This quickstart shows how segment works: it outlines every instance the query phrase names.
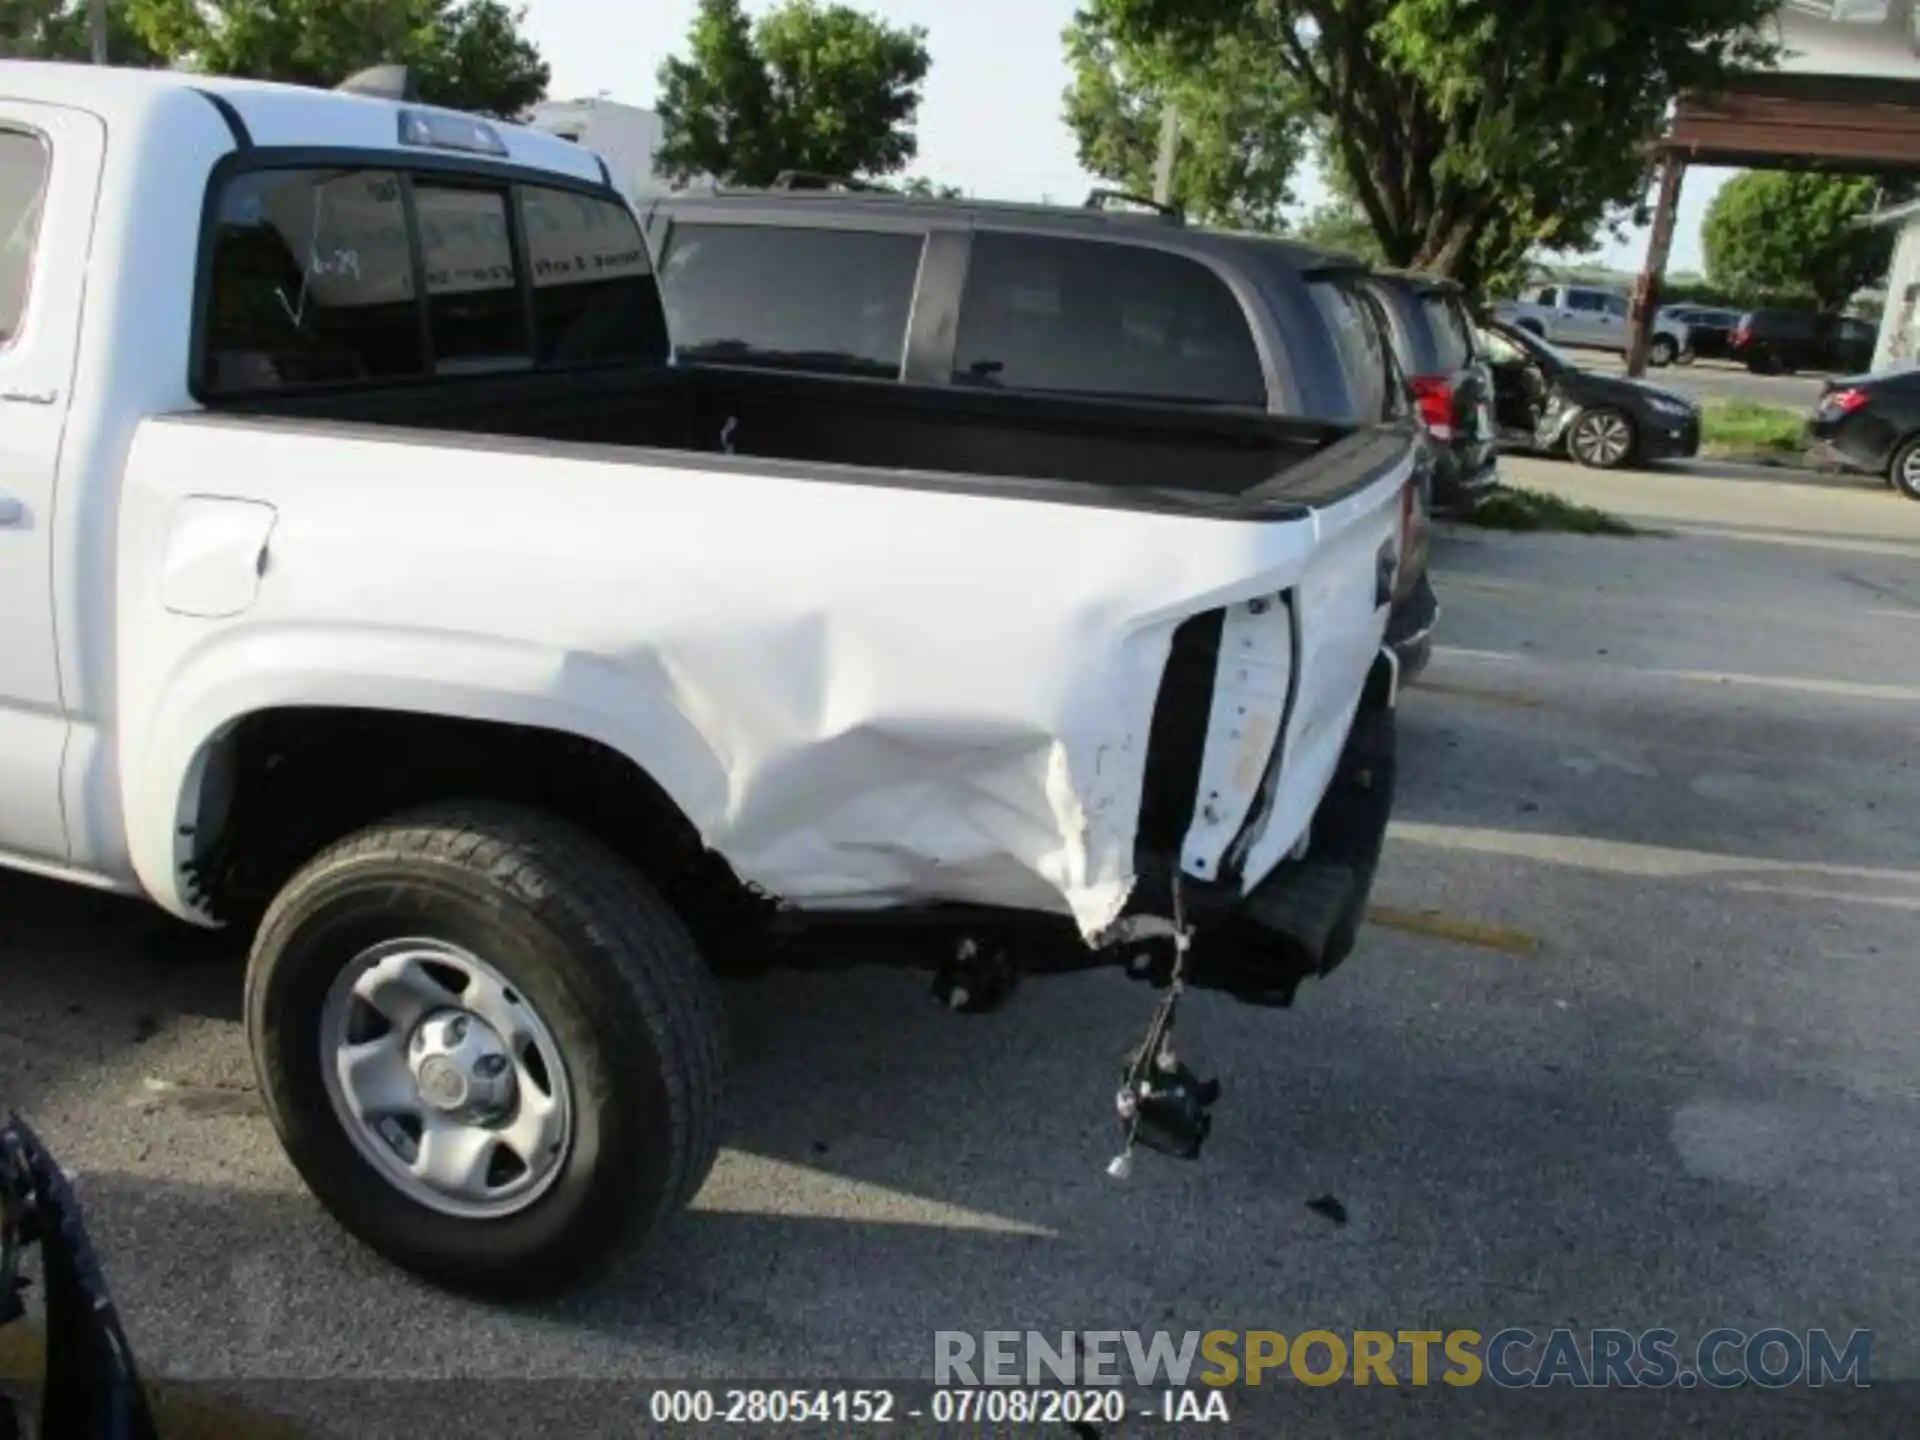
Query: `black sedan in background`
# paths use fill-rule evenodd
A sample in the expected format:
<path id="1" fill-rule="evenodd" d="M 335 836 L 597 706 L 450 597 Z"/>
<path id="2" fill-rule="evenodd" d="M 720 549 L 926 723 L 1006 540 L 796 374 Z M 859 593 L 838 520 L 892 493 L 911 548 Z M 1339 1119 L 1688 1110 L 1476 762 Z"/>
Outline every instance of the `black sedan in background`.
<path id="1" fill-rule="evenodd" d="M 1909 499 L 1920 500 L 1920 369 L 1916 368 L 1828 381 L 1808 426 L 1817 456 L 1846 469 L 1880 476 Z"/>
<path id="2" fill-rule="evenodd" d="M 1662 308 L 1660 315 L 1687 326 L 1689 351 L 1681 359 L 1726 359 L 1729 355 L 1731 334 L 1742 318 L 1742 312 L 1722 308 L 1686 305 L 1676 305 Z"/>
<path id="3" fill-rule="evenodd" d="M 1491 318 L 1482 324 L 1478 345 L 1493 370 L 1497 421 L 1503 446 L 1566 455 L 1586 467 L 1608 469 L 1696 455 L 1700 442 L 1700 410 L 1689 397 L 1638 380 L 1582 369 L 1573 359 L 1531 333 Z"/>

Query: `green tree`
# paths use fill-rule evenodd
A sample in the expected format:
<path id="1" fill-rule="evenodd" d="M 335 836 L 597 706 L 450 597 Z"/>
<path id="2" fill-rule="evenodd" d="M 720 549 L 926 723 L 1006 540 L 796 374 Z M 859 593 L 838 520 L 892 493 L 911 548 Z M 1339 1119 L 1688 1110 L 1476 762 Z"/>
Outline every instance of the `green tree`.
<path id="1" fill-rule="evenodd" d="M 1298 226 L 1295 232 L 1297 238 L 1309 244 L 1341 254 L 1354 256 L 1373 264 L 1384 264 L 1386 259 L 1371 225 L 1364 214 L 1352 203 L 1336 199 L 1316 207 Z"/>
<path id="2" fill-rule="evenodd" d="M 89 61 L 92 53 L 87 0 L 0 0 L 0 57 L 23 59 Z M 163 65 L 165 60 L 148 47 L 120 6 L 110 6 L 107 12 L 107 59 L 110 64 L 147 68 Z"/>
<path id="3" fill-rule="evenodd" d="M 963 188 L 936 182 L 925 176 L 913 176 L 900 183 L 898 187 L 904 194 L 918 198 L 962 199 L 966 196 Z"/>
<path id="4" fill-rule="evenodd" d="M 1891 259 L 1894 236 L 1892 229 L 1859 223 L 1876 208 L 1880 187 L 1875 179 L 1822 174 L 1771 171 L 1741 173 L 1722 187 L 1708 210 L 1702 237 L 1708 276 L 1715 285 L 1744 296 L 1796 292 L 1811 295 L 1823 308 L 1838 309 L 1859 289 L 1884 277 Z"/>
<path id="5" fill-rule="evenodd" d="M 895 28 L 849 7 L 791 0 L 750 24 L 739 0 L 702 0 L 687 39 L 687 58 L 671 57 L 660 67 L 658 108 L 665 132 L 655 163 L 664 176 L 682 181 L 703 175 L 742 185 L 768 185 L 783 169 L 849 177 L 889 175 L 900 171 L 918 154 L 913 125 L 930 62 L 924 28 Z"/>
<path id="6" fill-rule="evenodd" d="M 1307 147 L 1306 114 L 1296 87 L 1238 35 L 1220 35 L 1196 50 L 1155 37 L 1133 38 L 1117 29 L 1111 11 L 1097 4 L 1079 12 L 1063 36 L 1074 81 L 1065 96 L 1065 116 L 1076 137 L 1081 166 L 1138 194 L 1152 193 L 1166 106 L 1173 105 L 1180 124 L 1171 198 L 1200 221 L 1242 229 L 1275 230 L 1282 227 L 1282 210 L 1292 199 L 1290 183 Z"/>
<path id="7" fill-rule="evenodd" d="M 412 67 L 424 100 L 497 117 L 515 118 L 544 96 L 550 71 L 535 47 L 518 32 L 524 14 L 497 0 L 117 0 L 127 10 L 130 24 L 155 52 L 186 61 L 199 71 L 332 87 L 363 67 L 401 62 Z"/>
<path id="8" fill-rule="evenodd" d="M 1735 69 L 1772 56 L 1756 25 L 1776 8 L 1776 0 L 1645 0 L 1599 5 L 1552 0 L 1088 0 L 1087 10 L 1132 44 L 1171 44 L 1196 57 L 1231 37 L 1293 86 L 1312 115 L 1324 165 L 1364 213 L 1388 261 L 1453 275 L 1471 287 L 1514 269 L 1533 248 L 1580 249 L 1644 198 L 1649 177 L 1645 146 L 1662 132 L 1672 101 L 1683 89 L 1710 89 Z"/>

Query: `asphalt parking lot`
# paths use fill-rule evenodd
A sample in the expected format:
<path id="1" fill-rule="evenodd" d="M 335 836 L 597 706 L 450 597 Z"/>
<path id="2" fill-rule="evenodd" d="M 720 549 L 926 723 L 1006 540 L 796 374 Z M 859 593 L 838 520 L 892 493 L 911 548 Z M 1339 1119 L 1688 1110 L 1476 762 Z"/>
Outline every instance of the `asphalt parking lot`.
<path id="1" fill-rule="evenodd" d="M 262 1393 L 327 1433 L 449 1435 L 463 1388 L 432 1396 L 378 1378 L 913 1378 L 929 1372 L 935 1329 L 1309 1329 L 1539 1326 L 1874 1328 L 1874 1378 L 1920 1378 L 1920 987 L 1912 983 L 1920 899 L 1920 508 L 1871 482 L 1696 467 L 1650 475 L 1599 475 L 1548 462 L 1513 462 L 1514 478 L 1600 504 L 1666 532 L 1627 540 L 1445 530 L 1432 551 L 1445 616 L 1433 669 L 1403 701 L 1401 787 L 1392 839 L 1359 953 L 1281 1013 L 1201 996 L 1185 1019 L 1183 1055 L 1225 1082 L 1212 1144 L 1198 1165 L 1145 1156 L 1126 1185 L 1107 1178 L 1115 1066 L 1146 1020 L 1153 994 L 1109 973 L 1031 982 L 1000 1015 L 958 1018 L 931 1003 L 922 977 L 867 971 L 744 982 L 732 988 L 737 1064 L 728 1149 L 696 1206 L 655 1249 L 564 1302 L 519 1313 L 452 1299 L 399 1275 L 346 1239 L 305 1195 L 257 1108 L 238 1022 L 239 976 L 231 957 L 188 944 L 137 906 L 17 878 L 0 877 L 0 1102 L 26 1112 L 73 1172 L 137 1351 L 150 1370 Z"/>

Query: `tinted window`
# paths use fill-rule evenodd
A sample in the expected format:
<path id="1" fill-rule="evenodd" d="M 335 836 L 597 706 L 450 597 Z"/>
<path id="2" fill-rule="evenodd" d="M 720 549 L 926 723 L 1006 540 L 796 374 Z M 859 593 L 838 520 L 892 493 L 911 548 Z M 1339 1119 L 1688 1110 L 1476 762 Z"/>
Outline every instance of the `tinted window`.
<path id="1" fill-rule="evenodd" d="M 1567 307 L 1578 311 L 1598 313 L 1604 310 L 1607 297 L 1597 292 L 1570 289 L 1567 293 Z"/>
<path id="2" fill-rule="evenodd" d="M 503 190 L 460 188 L 416 181 L 413 200 L 419 229 L 436 374 L 456 374 L 529 367 L 532 360 L 532 347 L 515 274 L 507 193 Z"/>
<path id="3" fill-rule="evenodd" d="M 975 235 L 961 309 L 954 378 L 960 383 L 1033 391 L 1261 407 L 1266 399 L 1263 373 L 1245 315 L 1230 289 L 1206 267 L 1188 258 L 1144 247 L 1043 237 L 981 233 Z"/>
<path id="4" fill-rule="evenodd" d="M 0 131 L 0 345 L 9 341 L 17 331 L 25 309 L 47 177 L 49 152 L 40 138 L 17 131 Z"/>
<path id="5" fill-rule="evenodd" d="M 215 219 L 204 382 L 210 390 L 224 393 L 297 384 L 414 375 L 422 372 L 421 333 L 398 179 L 393 173 L 362 170 L 290 170 L 246 173 L 225 187 Z"/>
<path id="6" fill-rule="evenodd" d="M 1817 320 L 1811 312 L 1779 311 L 1759 311 L 1748 317 L 1753 328 L 1772 336 L 1791 337 L 1810 337 L 1815 333 Z"/>
<path id="7" fill-rule="evenodd" d="M 827 373 L 898 378 L 923 242 L 919 235 L 676 222 L 661 269 L 664 302 L 674 343 L 685 358 L 766 365 Z"/>
<path id="8" fill-rule="evenodd" d="M 1379 420 L 1389 413 L 1389 402 L 1398 378 L 1389 362 L 1382 315 L 1355 292 L 1339 282 L 1321 280 L 1309 283 L 1308 290 L 1327 326 L 1347 379 L 1347 387 L 1353 406 L 1351 414 L 1340 418 L 1369 422 Z"/>
<path id="9" fill-rule="evenodd" d="M 1622 297 L 1611 295 L 1602 297 L 1604 312 L 1619 318 L 1625 318 L 1629 312 L 1628 302 Z"/>
<path id="10" fill-rule="evenodd" d="M 1473 352 L 1469 321 L 1456 297 L 1446 292 L 1430 292 L 1421 297 L 1420 306 L 1427 323 L 1433 333 L 1439 370 L 1444 373 L 1462 369 L 1472 360 Z"/>
<path id="11" fill-rule="evenodd" d="M 570 192 L 529 187 L 522 194 L 532 287 L 537 356 L 541 363 L 562 365 L 612 360 L 665 360 L 667 335 L 658 289 L 635 218 L 621 205 Z"/>

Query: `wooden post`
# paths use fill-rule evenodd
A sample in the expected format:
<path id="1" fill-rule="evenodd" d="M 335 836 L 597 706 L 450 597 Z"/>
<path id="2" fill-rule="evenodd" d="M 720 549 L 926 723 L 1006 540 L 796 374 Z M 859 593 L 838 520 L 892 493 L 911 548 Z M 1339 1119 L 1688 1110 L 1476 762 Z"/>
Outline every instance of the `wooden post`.
<path id="1" fill-rule="evenodd" d="M 1667 150 L 1663 156 L 1656 205 L 1644 266 L 1636 284 L 1630 311 L 1632 334 L 1627 355 L 1627 374 L 1638 378 L 1645 373 L 1655 311 L 1658 307 L 1660 286 L 1669 259 L 1676 220 L 1677 205 L 1687 163 L 1677 151 Z"/>
<path id="2" fill-rule="evenodd" d="M 1171 204 L 1174 166 L 1179 134 L 1178 111 L 1169 103 L 1163 112 L 1162 126 L 1156 163 L 1153 198 L 1157 204 L 1166 205 Z"/>

